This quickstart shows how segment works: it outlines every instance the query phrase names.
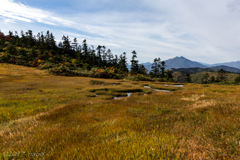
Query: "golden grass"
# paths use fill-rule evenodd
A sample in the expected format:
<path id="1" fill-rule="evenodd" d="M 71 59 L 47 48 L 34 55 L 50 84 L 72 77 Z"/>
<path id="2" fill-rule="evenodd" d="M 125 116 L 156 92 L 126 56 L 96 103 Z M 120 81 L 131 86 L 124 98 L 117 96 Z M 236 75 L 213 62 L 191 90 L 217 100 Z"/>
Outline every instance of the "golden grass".
<path id="1" fill-rule="evenodd" d="M 181 88 L 163 85 L 167 83 L 153 82 L 147 82 L 147 84 L 155 88 L 178 89 L 169 93 L 159 92 L 143 87 L 146 82 L 135 82 L 124 80 L 103 79 L 76 77 L 70 77 L 52 76 L 38 69 L 6 64 L 0 64 L 0 105 L 0 158 L 5 159 L 117 159 L 239 159 L 240 134 L 239 130 L 240 126 L 240 86 L 227 86 L 191 84 L 186 84 Z M 113 100 L 114 95 L 123 95 L 130 91 L 136 91 L 130 97 Z M 98 85 L 98 81 L 103 82 L 107 85 Z M 93 93 L 100 93 L 96 98 Z"/>

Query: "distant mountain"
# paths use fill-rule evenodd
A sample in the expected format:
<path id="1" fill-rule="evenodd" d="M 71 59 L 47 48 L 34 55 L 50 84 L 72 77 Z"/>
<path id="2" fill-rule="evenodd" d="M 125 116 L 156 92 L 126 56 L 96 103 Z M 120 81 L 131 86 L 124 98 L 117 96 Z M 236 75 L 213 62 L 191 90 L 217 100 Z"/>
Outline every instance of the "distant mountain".
<path id="1" fill-rule="evenodd" d="M 148 62 L 146 63 L 142 63 L 148 71 L 150 71 L 152 66 L 152 63 Z"/>
<path id="2" fill-rule="evenodd" d="M 174 69 L 181 68 L 193 68 L 197 67 L 202 68 L 206 68 L 208 67 L 198 62 L 189 60 L 190 59 L 185 59 L 187 58 L 180 56 L 182 57 L 176 57 L 172 59 L 166 60 L 165 62 L 167 66 L 166 70 L 167 69 L 176 68 Z"/>
<path id="3" fill-rule="evenodd" d="M 240 73 L 240 69 L 232 67 L 225 66 L 221 65 L 223 66 L 218 66 L 206 68 L 200 68 L 196 67 L 194 68 L 184 68 L 172 69 L 173 72 L 183 72 L 192 74 L 196 73 L 205 72 L 205 71 L 210 72 L 216 72 L 220 70 L 221 69 L 222 69 L 228 72 L 236 73 Z"/>
<path id="4" fill-rule="evenodd" d="M 215 69 L 216 70 L 209 68 L 202 68 L 197 67 L 193 68 L 183 68 L 173 69 L 175 68 L 171 69 L 173 73 L 174 72 L 181 72 L 193 74 L 195 73 L 206 72 L 204 71 L 211 72 L 216 72 L 219 70 Z"/>
<path id="5" fill-rule="evenodd" d="M 145 68 L 149 71 L 151 70 L 152 63 L 148 62 L 144 63 L 140 63 L 143 64 Z M 131 65 L 127 65 L 128 70 L 130 71 L 131 69 Z"/>
<path id="6" fill-rule="evenodd" d="M 197 62 L 205 66 L 210 67 L 213 65 L 205 63 L 199 62 Z"/>
<path id="7" fill-rule="evenodd" d="M 176 57 L 171 59 L 165 60 L 165 63 L 167 67 L 165 68 L 167 69 L 176 68 L 174 69 L 181 68 L 192 68 L 197 67 L 202 68 L 206 68 L 208 67 L 198 62 L 192 61 L 188 59 L 184 58 L 186 57 L 180 56 L 182 57 Z M 151 69 L 152 63 L 148 62 L 146 63 L 142 63 L 149 72 Z M 128 67 L 128 68 L 130 72 L 131 65 L 126 66 Z"/>
<path id="8" fill-rule="evenodd" d="M 173 69 L 173 71 L 183 71 L 187 73 L 197 73 L 205 71 L 217 71 L 221 69 L 223 69 L 226 71 L 236 73 L 240 73 L 240 61 L 235 62 L 231 62 L 214 64 L 201 63 L 201 62 L 192 61 L 182 56 L 180 57 L 176 57 L 171 59 L 165 60 L 166 66 L 167 66 L 166 69 Z M 150 62 L 145 62 L 147 63 L 142 63 L 149 72 L 151 69 L 152 63 Z M 131 65 L 126 66 L 128 67 L 128 68 L 130 72 L 131 66 Z"/>
<path id="9" fill-rule="evenodd" d="M 219 63 L 211 65 L 212 66 L 219 66 L 224 65 L 225 66 L 232 67 L 240 69 L 240 61 L 235 61 L 237 62 L 233 62 Z"/>
<path id="10" fill-rule="evenodd" d="M 229 72 L 236 73 L 240 73 L 240 69 L 233 67 L 226 66 L 224 65 L 219 65 L 221 66 L 215 66 L 210 68 L 214 70 L 218 70 L 222 69 Z"/>

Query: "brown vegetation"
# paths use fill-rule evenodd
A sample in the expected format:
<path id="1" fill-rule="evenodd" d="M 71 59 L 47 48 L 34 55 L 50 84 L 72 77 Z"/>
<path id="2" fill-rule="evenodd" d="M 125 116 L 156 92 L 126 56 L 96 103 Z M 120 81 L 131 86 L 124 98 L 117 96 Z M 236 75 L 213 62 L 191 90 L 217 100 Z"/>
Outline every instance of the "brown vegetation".
<path id="1" fill-rule="evenodd" d="M 167 86 L 160 82 L 148 82 L 148 85 L 156 88 L 177 89 L 171 92 L 157 92 L 152 89 L 144 88 L 145 82 L 134 82 L 127 80 L 120 80 L 74 77 L 53 76 L 37 69 L 7 64 L 0 64 L 0 118 L 1 122 L 0 129 L 0 158 L 5 159 L 117 159 L 239 159 L 240 134 L 239 130 L 240 126 L 240 86 L 231 86 L 191 84 L 185 84 L 183 88 Z M 130 97 L 113 100 L 113 96 L 117 93 L 124 93 L 130 91 L 135 91 Z M 99 96 L 93 96 L 95 91 L 99 91 Z M 103 82 L 108 85 L 97 85 Z"/>

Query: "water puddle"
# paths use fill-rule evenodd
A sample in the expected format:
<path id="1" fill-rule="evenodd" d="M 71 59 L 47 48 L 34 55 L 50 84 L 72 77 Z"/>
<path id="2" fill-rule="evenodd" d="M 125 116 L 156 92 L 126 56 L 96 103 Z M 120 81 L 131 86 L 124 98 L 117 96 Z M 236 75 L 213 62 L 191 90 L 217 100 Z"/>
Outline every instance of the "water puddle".
<path id="1" fill-rule="evenodd" d="M 163 92 L 171 92 L 168 90 L 162 90 L 158 89 L 154 89 L 152 90 Z M 152 89 L 150 86 L 145 86 L 143 87 L 148 88 Z"/>
<path id="2" fill-rule="evenodd" d="M 183 87 L 183 85 L 176 85 L 164 84 L 164 86 L 168 86 L 179 87 Z"/>
<path id="3" fill-rule="evenodd" d="M 146 88 L 152 88 L 149 86 L 143 86 Z"/>
<path id="4" fill-rule="evenodd" d="M 161 90 L 155 89 L 155 91 L 167 92 L 171 92 L 168 90 Z"/>
<path id="5" fill-rule="evenodd" d="M 114 99 L 118 99 L 123 98 L 125 97 L 114 97 Z M 130 97 L 132 93 L 127 93 L 127 97 Z"/>

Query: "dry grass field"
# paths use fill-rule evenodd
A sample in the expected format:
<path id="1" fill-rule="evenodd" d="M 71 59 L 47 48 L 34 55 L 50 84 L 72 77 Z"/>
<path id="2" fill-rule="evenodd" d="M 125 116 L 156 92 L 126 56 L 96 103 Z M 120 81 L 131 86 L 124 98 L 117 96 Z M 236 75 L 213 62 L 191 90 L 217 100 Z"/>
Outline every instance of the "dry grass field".
<path id="1" fill-rule="evenodd" d="M 184 84 L 184 87 L 165 86 L 166 83 L 154 82 L 138 82 L 125 80 L 101 79 L 91 78 L 54 76 L 37 69 L 7 64 L 0 64 L 0 158 L 4 159 L 70 159 L 120 159 L 186 159 L 240 159 L 240 86 L 231 86 L 192 84 Z M 114 97 L 126 96 L 126 93 L 134 93 L 130 96 L 114 100 Z M 156 91 L 150 88 L 172 91 L 168 92 Z M 147 85 L 152 88 L 143 87 Z"/>

